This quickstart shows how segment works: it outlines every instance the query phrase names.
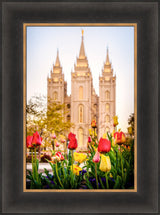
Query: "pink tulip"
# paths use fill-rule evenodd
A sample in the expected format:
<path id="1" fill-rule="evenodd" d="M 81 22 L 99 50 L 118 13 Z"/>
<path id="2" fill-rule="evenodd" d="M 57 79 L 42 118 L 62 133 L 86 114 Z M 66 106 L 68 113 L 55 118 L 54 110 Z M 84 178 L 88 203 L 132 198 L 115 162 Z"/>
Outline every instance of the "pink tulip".
<path id="1" fill-rule="evenodd" d="M 100 153 L 97 151 L 94 156 L 93 158 L 93 162 L 96 163 L 100 162 Z"/>
<path id="2" fill-rule="evenodd" d="M 58 147 L 59 147 L 59 143 L 57 142 L 55 146 Z"/>

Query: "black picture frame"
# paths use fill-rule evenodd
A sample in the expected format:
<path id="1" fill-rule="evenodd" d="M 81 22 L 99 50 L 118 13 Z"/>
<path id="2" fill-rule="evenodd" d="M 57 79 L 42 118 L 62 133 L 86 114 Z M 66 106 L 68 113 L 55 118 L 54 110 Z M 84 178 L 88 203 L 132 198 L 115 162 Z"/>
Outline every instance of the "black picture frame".
<path id="1" fill-rule="evenodd" d="M 158 6 L 158 2 L 153 1 L 147 2 L 94 2 L 96 1 L 88 2 L 42 2 L 38 1 L 26 2 L 8 2 L 6 1 L 2 3 L 2 112 L 2 165 L 2 213 L 95 213 L 158 213 Z M 137 23 L 137 121 L 137 192 L 135 193 L 122 192 L 122 193 L 97 192 L 87 193 L 78 192 L 70 193 L 45 193 L 24 193 L 23 190 L 23 22 L 28 23 L 65 23 Z"/>

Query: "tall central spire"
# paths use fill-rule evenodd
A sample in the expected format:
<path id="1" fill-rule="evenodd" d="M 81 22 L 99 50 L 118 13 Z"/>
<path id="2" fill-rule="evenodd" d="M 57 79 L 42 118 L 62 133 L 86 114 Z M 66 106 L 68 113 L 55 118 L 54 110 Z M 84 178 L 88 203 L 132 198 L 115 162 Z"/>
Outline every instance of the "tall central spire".
<path id="1" fill-rule="evenodd" d="M 79 55 L 79 59 L 85 59 L 86 58 L 85 54 L 84 43 L 83 38 L 84 30 L 82 30 L 82 38 L 80 50 Z"/>
<path id="2" fill-rule="evenodd" d="M 59 67 L 60 65 L 59 55 L 59 51 L 57 49 L 57 56 L 55 64 L 56 67 Z"/>
<path id="3" fill-rule="evenodd" d="M 108 47 L 107 46 L 107 50 L 106 63 L 104 64 L 109 65 L 110 64 L 109 57 Z"/>

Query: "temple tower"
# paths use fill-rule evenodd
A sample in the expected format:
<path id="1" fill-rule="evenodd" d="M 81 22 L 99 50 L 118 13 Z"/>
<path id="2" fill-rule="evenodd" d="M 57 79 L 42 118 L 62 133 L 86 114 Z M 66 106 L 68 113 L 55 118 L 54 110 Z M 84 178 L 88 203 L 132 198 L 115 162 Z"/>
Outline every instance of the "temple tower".
<path id="1" fill-rule="evenodd" d="M 62 104 L 64 103 L 64 99 L 67 94 L 67 84 L 64 80 L 64 73 L 63 75 L 61 64 L 60 66 L 59 53 L 57 49 L 57 55 L 55 65 L 53 63 L 53 68 L 50 72 L 50 78 L 49 76 L 47 80 L 48 98 L 48 103 L 51 100 L 55 102 L 58 102 Z"/>
<path id="2" fill-rule="evenodd" d="M 104 68 L 102 70 L 102 74 L 99 78 L 99 137 L 100 137 L 107 131 L 112 131 L 113 127 L 113 117 L 116 113 L 116 76 L 113 75 L 113 69 L 111 63 L 109 59 L 109 55 L 108 48 L 107 49 L 107 53 L 106 60 L 104 64 Z"/>
<path id="3" fill-rule="evenodd" d="M 74 66 L 74 72 L 71 72 L 71 122 L 75 124 L 71 131 L 75 133 L 78 140 L 78 150 L 83 151 L 83 150 L 87 150 L 87 142 L 89 134 L 89 128 L 91 123 L 92 117 L 92 104 L 93 82 L 92 77 L 89 66 L 87 58 L 85 54 L 84 42 L 83 29 L 82 32 L 82 37 L 80 49 L 79 56 L 76 60 L 76 64 Z"/>

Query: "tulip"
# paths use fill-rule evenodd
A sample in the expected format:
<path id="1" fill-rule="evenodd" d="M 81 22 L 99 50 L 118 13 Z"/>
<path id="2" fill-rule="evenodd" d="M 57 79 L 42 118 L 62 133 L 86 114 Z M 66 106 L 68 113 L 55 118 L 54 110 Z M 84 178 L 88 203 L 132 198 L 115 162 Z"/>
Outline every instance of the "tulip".
<path id="1" fill-rule="evenodd" d="M 42 143 L 42 137 L 40 137 L 39 133 L 37 131 L 32 135 L 34 136 L 28 136 L 27 139 L 27 147 L 32 149 L 31 154 L 32 152 L 32 169 L 34 173 L 33 174 L 36 180 L 38 181 L 38 171 L 36 163 L 37 162 L 36 151 L 36 146 L 40 146 Z M 35 160 L 33 163 L 33 147 L 34 149 Z"/>
<path id="2" fill-rule="evenodd" d="M 88 139 L 88 143 L 91 143 L 91 137 L 89 135 Z"/>
<path id="3" fill-rule="evenodd" d="M 87 157 L 87 155 L 86 154 L 74 152 L 74 160 L 79 163 L 81 163 L 85 161 Z"/>
<path id="4" fill-rule="evenodd" d="M 95 163 L 101 162 L 100 161 L 100 154 L 97 150 L 94 156 L 92 161 Z"/>
<path id="5" fill-rule="evenodd" d="M 68 145 L 68 149 L 73 150 L 77 148 L 78 147 L 77 140 L 75 137 L 77 135 L 74 134 L 69 136 L 68 137 L 69 141 L 70 140 Z"/>
<path id="6" fill-rule="evenodd" d="M 95 163 L 95 172 L 96 180 L 97 190 L 98 188 L 98 183 L 97 170 L 97 164 L 100 160 L 100 154 L 97 150 L 94 156 L 92 161 Z"/>
<path id="7" fill-rule="evenodd" d="M 108 156 L 106 156 L 102 154 L 101 156 L 101 160 L 100 164 L 99 169 L 104 172 L 107 172 L 111 170 L 111 164 L 110 157 Z"/>
<path id="8" fill-rule="evenodd" d="M 53 155 L 51 159 L 52 161 L 50 162 L 54 163 L 59 162 L 61 160 L 60 156 L 56 155 L 54 155 L 54 157 Z"/>
<path id="9" fill-rule="evenodd" d="M 100 140 L 98 146 L 98 151 L 102 153 L 106 153 L 110 151 L 111 149 L 111 142 L 110 141 L 106 139 L 100 138 Z"/>
<path id="10" fill-rule="evenodd" d="M 121 144 L 125 143 L 126 140 L 125 135 L 123 132 L 115 132 L 114 135 L 115 143 L 119 145 L 123 145 Z"/>
<path id="11" fill-rule="evenodd" d="M 119 124 L 118 121 L 118 116 L 114 116 L 113 119 L 113 126 L 115 127 Z"/>
<path id="12" fill-rule="evenodd" d="M 96 128 L 97 127 L 96 122 L 95 120 L 92 120 L 91 125 L 92 128 Z"/>
<path id="13" fill-rule="evenodd" d="M 71 139 L 75 139 L 76 135 L 71 132 L 68 134 L 68 139 L 71 140 Z"/>
<path id="14" fill-rule="evenodd" d="M 58 147 L 59 147 L 59 144 L 57 140 L 55 138 L 55 146 Z"/>
<path id="15" fill-rule="evenodd" d="M 82 168 L 74 164 L 72 167 L 72 169 L 73 173 L 77 175 L 78 176 L 79 176 L 79 172 L 82 171 Z"/>
<path id="16" fill-rule="evenodd" d="M 95 129 L 95 137 L 97 137 L 97 134 Z"/>
<path id="17" fill-rule="evenodd" d="M 115 130 L 113 129 L 112 133 L 112 137 L 114 137 Z"/>
<path id="18" fill-rule="evenodd" d="M 60 135 L 60 139 L 61 143 L 65 143 L 66 142 L 65 137 L 66 136 Z"/>
<path id="19" fill-rule="evenodd" d="M 69 142 L 68 147 L 68 149 L 72 150 L 71 151 L 72 161 L 71 165 L 72 163 L 72 171 L 73 169 L 73 165 L 74 161 L 73 150 L 77 148 L 78 146 L 77 142 L 76 135 L 70 132 L 68 135 Z"/>
<path id="20" fill-rule="evenodd" d="M 57 151 L 56 156 L 60 157 L 60 160 L 63 161 L 64 160 L 64 156 L 60 153 L 62 152 L 58 152 Z"/>
<path id="21" fill-rule="evenodd" d="M 56 139 L 56 136 L 54 131 L 52 131 L 51 136 L 52 139 Z"/>
<path id="22" fill-rule="evenodd" d="M 89 135 L 92 136 L 92 131 L 93 130 L 89 129 Z"/>
<path id="23" fill-rule="evenodd" d="M 36 146 L 40 146 L 42 143 L 42 137 L 40 137 L 39 133 L 37 131 L 33 134 L 32 145 Z"/>
<path id="24" fill-rule="evenodd" d="M 26 144 L 27 148 L 33 148 L 34 146 L 33 147 L 32 142 L 33 136 L 27 136 Z"/>

